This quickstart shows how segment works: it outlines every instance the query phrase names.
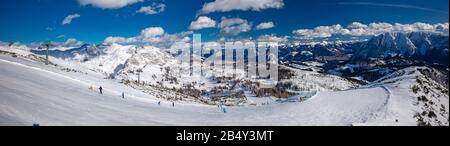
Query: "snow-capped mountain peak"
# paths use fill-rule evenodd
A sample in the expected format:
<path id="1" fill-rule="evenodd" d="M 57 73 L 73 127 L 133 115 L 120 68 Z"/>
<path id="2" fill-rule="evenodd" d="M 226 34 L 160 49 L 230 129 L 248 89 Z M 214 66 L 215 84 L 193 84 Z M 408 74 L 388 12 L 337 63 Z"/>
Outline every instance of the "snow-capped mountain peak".
<path id="1" fill-rule="evenodd" d="M 436 58 L 444 58 L 448 57 L 448 36 L 440 34 L 436 34 L 425 32 L 413 32 L 409 33 L 395 32 L 388 32 L 380 35 L 375 36 L 370 39 L 358 49 L 353 57 L 354 59 L 375 58 L 379 58 L 399 56 L 406 57 L 415 57 L 420 60 L 430 61 L 432 63 L 449 64 L 444 60 L 436 60 Z"/>

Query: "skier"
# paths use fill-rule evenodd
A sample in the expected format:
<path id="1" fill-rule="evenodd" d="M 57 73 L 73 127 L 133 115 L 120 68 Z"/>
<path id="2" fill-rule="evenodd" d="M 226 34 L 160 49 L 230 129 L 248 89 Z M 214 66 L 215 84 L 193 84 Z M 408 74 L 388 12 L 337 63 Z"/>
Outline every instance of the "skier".
<path id="1" fill-rule="evenodd" d="M 125 95 L 124 91 L 123 93 L 122 91 L 122 97 L 124 100 Z"/>
<path id="2" fill-rule="evenodd" d="M 222 108 L 223 112 L 226 113 L 226 109 L 224 108 Z"/>
<path id="3" fill-rule="evenodd" d="M 220 111 L 223 111 L 223 108 L 221 104 L 218 104 L 218 107 Z"/>
<path id="4" fill-rule="evenodd" d="M 100 94 L 103 94 L 102 90 L 103 90 L 102 86 L 99 87 Z"/>
<path id="5" fill-rule="evenodd" d="M 174 107 L 174 102 L 172 102 L 172 106 Z"/>
<path id="6" fill-rule="evenodd" d="M 224 104 L 225 103 L 221 102 L 220 107 L 223 112 L 226 113 L 226 108 L 225 110 Z"/>
<path id="7" fill-rule="evenodd" d="M 159 100 L 158 103 L 159 106 L 161 104 Z"/>

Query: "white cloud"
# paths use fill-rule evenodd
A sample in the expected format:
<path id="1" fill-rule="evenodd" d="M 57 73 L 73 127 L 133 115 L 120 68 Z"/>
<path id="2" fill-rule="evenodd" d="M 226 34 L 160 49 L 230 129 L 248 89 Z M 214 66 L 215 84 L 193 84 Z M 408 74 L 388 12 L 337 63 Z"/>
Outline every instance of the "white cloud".
<path id="1" fill-rule="evenodd" d="M 247 11 L 249 10 L 256 11 L 260 11 L 265 9 L 274 8 L 278 9 L 284 7 L 284 3 L 283 0 L 214 0 L 216 1 L 204 4 L 202 8 L 199 13 L 202 14 L 206 14 L 216 12 L 227 12 L 235 10 Z"/>
<path id="2" fill-rule="evenodd" d="M 262 42 L 287 42 L 289 38 L 288 36 L 280 37 L 276 36 L 272 34 L 273 35 L 269 35 L 265 34 L 267 35 L 262 35 L 258 37 L 257 41 Z"/>
<path id="3" fill-rule="evenodd" d="M 213 41 L 209 42 L 204 42 L 203 47 L 203 49 L 208 50 L 206 51 L 212 50 L 217 48 L 221 48 L 222 47 L 220 43 Z"/>
<path id="4" fill-rule="evenodd" d="M 137 36 L 138 41 L 142 43 L 147 44 L 153 45 L 158 47 L 169 48 L 173 43 L 178 42 L 189 42 L 191 39 L 187 36 L 193 33 L 192 31 L 185 31 L 187 32 L 183 32 L 175 34 L 171 34 L 165 33 L 161 35 L 151 36 L 145 36 L 141 34 L 140 36 Z"/>
<path id="5" fill-rule="evenodd" d="M 192 45 L 191 43 L 183 42 L 177 42 L 173 43 L 170 47 L 171 48 L 169 48 L 172 53 L 176 53 L 179 51 L 177 50 L 184 49 L 189 49 L 193 46 Z"/>
<path id="6" fill-rule="evenodd" d="M 144 1 L 142 0 L 78 0 L 79 4 L 84 6 L 87 5 L 92 5 L 92 6 L 104 9 L 116 9 L 124 7 L 128 5 L 134 4 L 140 2 Z"/>
<path id="7" fill-rule="evenodd" d="M 65 38 L 67 36 L 63 35 L 59 35 L 55 38 Z"/>
<path id="8" fill-rule="evenodd" d="M 273 22 L 265 22 L 263 23 L 262 23 L 256 26 L 257 31 L 258 30 L 267 29 L 273 28 L 275 26 Z"/>
<path id="9" fill-rule="evenodd" d="M 62 45 L 66 47 L 75 47 L 80 46 L 84 43 L 82 41 L 78 41 L 78 40 L 74 38 L 70 38 L 66 40 L 67 41 L 62 44 Z"/>
<path id="10" fill-rule="evenodd" d="M 67 18 L 66 16 L 62 23 L 64 25 L 73 23 L 72 22 L 72 20 L 77 18 L 82 17 L 78 14 L 70 14 L 72 15 L 68 15 Z"/>
<path id="11" fill-rule="evenodd" d="M 161 13 L 165 11 L 166 5 L 161 3 L 157 4 L 159 3 L 153 3 L 152 5 L 148 6 L 144 6 L 140 8 L 140 9 L 135 12 L 140 13 L 145 13 L 143 14 L 151 15 Z"/>
<path id="12" fill-rule="evenodd" d="M 190 26 L 189 27 L 190 30 L 199 30 L 205 28 L 209 28 L 216 27 L 216 21 L 215 21 L 208 17 L 204 16 L 200 16 L 196 21 L 191 22 Z"/>
<path id="13" fill-rule="evenodd" d="M 56 30 L 56 27 L 46 27 L 45 30 L 50 31 Z"/>
<path id="14" fill-rule="evenodd" d="M 438 24 L 436 24 L 434 25 L 437 31 L 444 31 L 445 32 L 446 31 L 448 35 L 449 27 L 449 23 L 442 23 L 444 24 L 440 23 Z"/>
<path id="15" fill-rule="evenodd" d="M 225 35 L 229 35 L 234 36 L 239 34 L 243 32 L 247 32 L 251 30 L 252 26 L 250 25 L 248 21 L 240 18 L 229 18 L 223 17 L 222 20 L 218 26 L 221 30 L 221 33 Z"/>
<path id="16" fill-rule="evenodd" d="M 354 22 L 347 26 L 348 29 L 363 29 L 369 27 L 366 25 L 358 22 Z"/>
<path id="17" fill-rule="evenodd" d="M 306 38 L 325 38 L 330 37 L 334 34 L 343 33 L 348 33 L 346 29 L 343 29 L 341 25 L 337 24 L 336 25 L 328 26 L 319 26 L 313 29 L 303 29 L 295 30 L 293 33 L 298 36 L 300 36 Z"/>
<path id="18" fill-rule="evenodd" d="M 179 41 L 180 42 L 189 42 L 191 39 L 187 36 L 193 33 L 191 31 L 183 32 L 175 34 L 170 34 L 166 33 L 162 27 L 149 27 L 142 30 L 139 35 L 133 37 L 125 38 L 127 37 L 114 36 L 116 37 L 111 36 L 106 38 L 103 43 L 106 44 L 115 44 L 113 43 L 122 44 L 131 44 L 136 43 L 152 45 L 157 47 L 168 48 L 174 43 Z"/>
<path id="19" fill-rule="evenodd" d="M 164 34 L 165 32 L 163 28 L 161 27 L 151 27 L 147 28 L 146 27 L 143 31 L 142 29 L 140 36 L 144 38 L 149 38 L 159 36 Z"/>
<path id="20" fill-rule="evenodd" d="M 60 47 L 70 48 L 83 46 L 82 45 L 85 43 L 74 38 L 69 38 L 64 42 L 56 42 L 52 41 L 50 42 L 53 45 L 50 47 L 54 48 L 63 49 Z M 43 44 L 45 44 L 49 43 L 49 42 L 33 42 L 29 44 L 29 47 L 35 48 L 43 46 Z"/>
<path id="21" fill-rule="evenodd" d="M 120 37 L 115 37 L 109 36 L 111 37 L 107 37 L 104 41 L 104 44 L 128 44 L 136 42 L 136 39 L 134 37 L 130 38 Z"/>
<path id="22" fill-rule="evenodd" d="M 422 23 L 418 22 L 420 23 L 408 24 L 400 24 L 398 23 L 394 24 L 393 29 L 398 31 L 407 32 L 411 32 L 420 30 L 421 31 L 434 31 L 436 27 L 430 24 Z"/>
<path id="23" fill-rule="evenodd" d="M 381 34 L 387 32 L 415 32 L 419 31 L 439 33 L 448 34 L 448 23 L 428 24 L 419 22 L 411 24 L 403 24 L 397 23 L 393 24 L 381 22 L 382 23 L 371 23 L 367 25 L 358 22 L 354 22 L 345 28 L 338 24 L 330 26 L 319 26 L 312 29 L 299 29 L 293 31 L 297 38 L 304 39 L 322 38 L 326 38 L 330 37 L 334 35 L 338 35 L 357 36 L 357 37 L 364 36 L 372 36 Z"/>

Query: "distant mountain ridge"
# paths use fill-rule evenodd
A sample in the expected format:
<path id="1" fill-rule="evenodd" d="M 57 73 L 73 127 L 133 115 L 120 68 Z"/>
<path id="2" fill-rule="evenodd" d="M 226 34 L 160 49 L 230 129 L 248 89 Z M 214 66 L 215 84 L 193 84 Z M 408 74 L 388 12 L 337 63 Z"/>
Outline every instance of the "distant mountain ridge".
<path id="1" fill-rule="evenodd" d="M 449 66 L 448 65 L 448 41 L 449 37 L 444 35 L 422 32 L 400 33 L 402 32 L 388 32 L 371 38 L 358 49 L 353 56 L 353 59 L 381 58 L 390 57 L 394 57 L 398 56 L 416 59 L 426 61 L 430 63 L 437 63 Z"/>

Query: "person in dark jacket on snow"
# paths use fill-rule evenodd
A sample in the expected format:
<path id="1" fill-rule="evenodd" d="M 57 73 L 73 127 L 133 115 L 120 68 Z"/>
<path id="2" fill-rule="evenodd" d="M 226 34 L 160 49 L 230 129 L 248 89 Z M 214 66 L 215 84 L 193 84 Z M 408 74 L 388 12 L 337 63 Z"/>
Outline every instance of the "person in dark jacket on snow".
<path id="1" fill-rule="evenodd" d="M 100 94 L 103 94 L 102 90 L 103 90 L 102 86 L 99 87 Z"/>

